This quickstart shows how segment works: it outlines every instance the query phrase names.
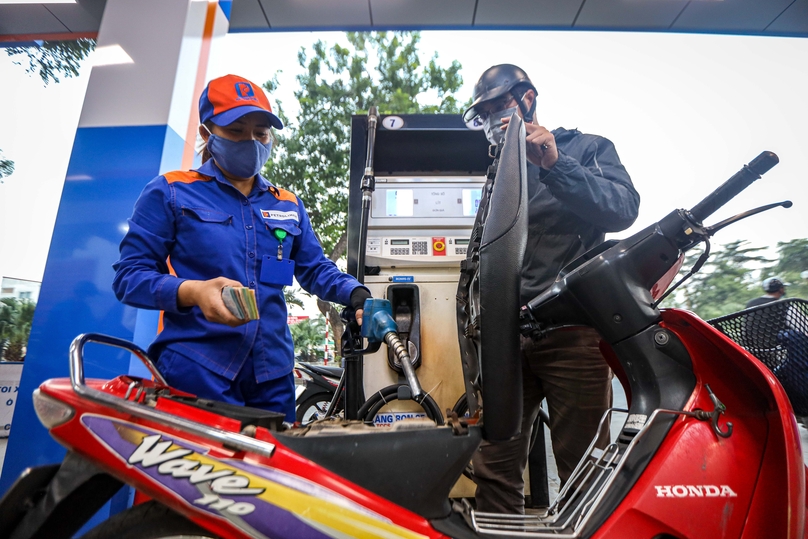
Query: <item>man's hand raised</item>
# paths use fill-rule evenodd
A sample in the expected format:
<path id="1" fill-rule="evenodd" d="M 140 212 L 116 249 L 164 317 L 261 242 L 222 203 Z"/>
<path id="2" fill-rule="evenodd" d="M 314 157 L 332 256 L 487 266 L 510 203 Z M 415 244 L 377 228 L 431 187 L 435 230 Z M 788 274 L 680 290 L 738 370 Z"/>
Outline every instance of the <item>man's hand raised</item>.
<path id="1" fill-rule="evenodd" d="M 553 134 L 546 128 L 537 124 L 525 123 L 526 137 L 526 156 L 528 161 L 544 169 L 549 170 L 553 168 L 558 159 L 558 152 Z M 502 120 L 506 127 L 511 118 L 507 118 Z"/>

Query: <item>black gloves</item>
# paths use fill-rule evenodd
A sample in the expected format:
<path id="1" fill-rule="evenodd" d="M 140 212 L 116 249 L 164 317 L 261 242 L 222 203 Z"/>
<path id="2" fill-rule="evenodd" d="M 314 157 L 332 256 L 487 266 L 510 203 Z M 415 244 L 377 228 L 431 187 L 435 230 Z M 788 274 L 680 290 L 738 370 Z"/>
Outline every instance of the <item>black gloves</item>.
<path id="1" fill-rule="evenodd" d="M 363 308 L 365 300 L 372 297 L 371 293 L 365 288 L 360 286 L 354 289 L 351 294 L 350 298 L 350 302 L 351 306 L 355 311 L 364 309 Z"/>

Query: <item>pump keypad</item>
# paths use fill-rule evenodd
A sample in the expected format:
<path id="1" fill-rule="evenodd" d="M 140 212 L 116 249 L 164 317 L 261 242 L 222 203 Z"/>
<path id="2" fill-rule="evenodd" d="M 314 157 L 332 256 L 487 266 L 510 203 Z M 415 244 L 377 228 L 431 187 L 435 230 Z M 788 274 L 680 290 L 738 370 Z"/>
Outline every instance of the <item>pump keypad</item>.
<path id="1" fill-rule="evenodd" d="M 429 255 L 428 246 L 428 241 L 412 241 L 412 255 Z"/>
<path id="2" fill-rule="evenodd" d="M 397 261 L 416 260 L 420 263 L 427 263 L 449 257 L 456 259 L 466 255 L 469 240 L 463 237 L 441 236 L 428 237 L 424 236 L 403 236 L 391 237 L 372 237 L 367 239 L 367 247 L 366 254 L 372 257 L 394 257 Z"/>

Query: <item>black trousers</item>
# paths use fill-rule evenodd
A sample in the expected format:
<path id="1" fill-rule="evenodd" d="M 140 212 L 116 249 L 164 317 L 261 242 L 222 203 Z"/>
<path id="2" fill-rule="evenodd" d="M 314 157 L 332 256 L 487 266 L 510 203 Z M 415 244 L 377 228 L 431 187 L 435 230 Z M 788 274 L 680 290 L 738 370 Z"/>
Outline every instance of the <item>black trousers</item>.
<path id="1" fill-rule="evenodd" d="M 611 371 L 598 348 L 599 336 L 593 329 L 577 328 L 572 330 L 557 330 L 538 342 L 523 337 L 521 354 L 523 374 L 523 417 L 521 433 L 507 442 L 492 443 L 484 442 L 472 458 L 475 480 L 477 510 L 483 512 L 524 513 L 524 482 L 523 475 L 527 461 L 532 426 L 535 421 L 542 401 L 547 398 L 553 451 L 561 484 L 567 481 L 594 437 L 602 415 L 612 404 Z M 607 425 L 598 441 L 598 447 L 605 448 L 609 441 L 609 430 Z"/>

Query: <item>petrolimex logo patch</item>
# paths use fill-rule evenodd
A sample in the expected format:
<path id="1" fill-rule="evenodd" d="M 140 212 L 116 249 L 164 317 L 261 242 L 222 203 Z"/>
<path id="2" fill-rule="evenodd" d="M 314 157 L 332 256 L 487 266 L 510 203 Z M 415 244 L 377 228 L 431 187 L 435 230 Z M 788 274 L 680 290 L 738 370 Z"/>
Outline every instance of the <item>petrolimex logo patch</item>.
<path id="1" fill-rule="evenodd" d="M 738 495 L 727 485 L 655 485 L 657 497 L 678 498 L 685 498 L 704 497 L 708 498 L 723 497 L 737 497 Z"/>
<path id="2" fill-rule="evenodd" d="M 251 84 L 244 82 L 239 82 L 235 84 L 235 90 L 239 100 L 244 100 L 257 101 L 255 95 L 254 90 Z"/>
<path id="3" fill-rule="evenodd" d="M 261 209 L 260 211 L 263 219 L 278 221 L 293 221 L 298 222 L 298 216 L 297 211 L 287 211 L 267 210 Z"/>

